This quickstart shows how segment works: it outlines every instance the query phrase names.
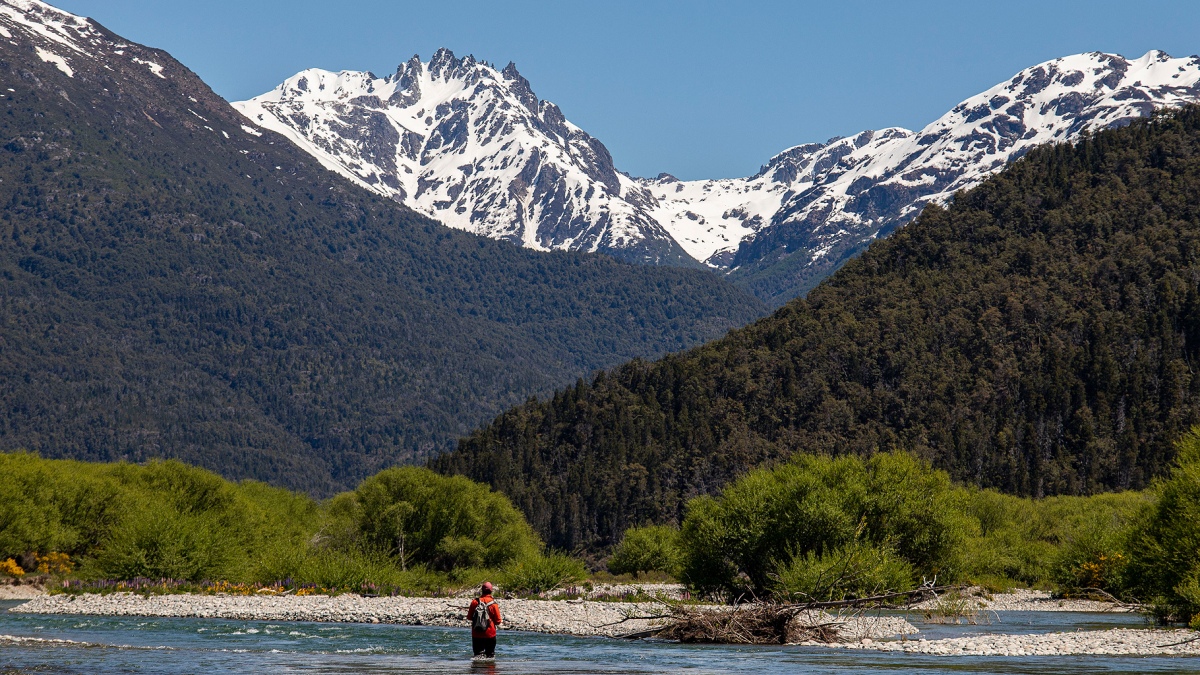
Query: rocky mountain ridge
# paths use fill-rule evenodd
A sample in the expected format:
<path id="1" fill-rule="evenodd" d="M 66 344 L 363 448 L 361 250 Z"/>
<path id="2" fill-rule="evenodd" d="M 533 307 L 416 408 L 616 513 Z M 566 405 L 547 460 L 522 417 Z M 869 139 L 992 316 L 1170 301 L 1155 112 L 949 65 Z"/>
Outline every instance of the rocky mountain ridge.
<path id="1" fill-rule="evenodd" d="M 306 70 L 289 79 L 271 92 L 234 105 L 253 121 L 287 136 L 327 166 L 364 186 L 455 227 L 538 250 L 576 250 L 607 253 L 623 259 L 656 264 L 696 264 L 629 192 L 634 182 L 615 170 L 610 153 L 599 141 L 566 120 L 556 104 L 540 100 L 512 63 L 502 70 L 468 56 L 461 58 L 442 48 L 426 64 L 416 56 L 382 79 L 369 72 Z"/>
<path id="2" fill-rule="evenodd" d="M 1175 58 L 1154 50 L 1135 60 L 1104 53 L 1079 54 L 1042 63 L 964 101 L 919 132 L 896 128 L 864 132 L 817 147 L 800 146 L 793 179 L 768 223 L 743 237 L 728 259 L 733 278 L 768 302 L 779 303 L 804 293 L 871 242 L 913 219 L 927 203 L 946 203 L 958 191 L 973 187 L 1040 144 L 1077 141 L 1085 132 L 1121 126 L 1161 109 L 1200 101 L 1200 57 Z"/>
<path id="3" fill-rule="evenodd" d="M 965 101 L 920 131 L 888 128 L 792 147 L 774 156 L 754 177 L 682 182 L 666 174 L 648 180 L 619 172 L 604 144 L 566 120 L 558 106 L 538 98 L 512 64 L 503 69 L 441 49 L 427 64 L 415 56 L 386 78 L 359 72 L 303 71 L 265 95 L 235 105 L 254 121 L 290 137 L 328 167 L 450 225 L 533 248 L 602 251 L 627 259 L 658 263 L 702 261 L 775 305 L 803 293 L 872 241 L 911 220 L 927 202 L 945 203 L 955 191 L 970 187 L 1038 144 L 1076 140 L 1085 130 L 1117 126 L 1161 108 L 1200 100 L 1200 58 L 1177 59 L 1155 51 L 1134 60 L 1103 53 L 1080 54 L 1041 63 Z"/>

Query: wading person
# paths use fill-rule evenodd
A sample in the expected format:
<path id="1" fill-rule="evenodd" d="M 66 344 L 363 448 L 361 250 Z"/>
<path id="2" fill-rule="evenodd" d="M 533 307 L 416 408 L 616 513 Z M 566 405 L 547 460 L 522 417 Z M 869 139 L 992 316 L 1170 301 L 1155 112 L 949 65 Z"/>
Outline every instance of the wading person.
<path id="1" fill-rule="evenodd" d="M 489 582 L 485 582 L 481 589 L 481 596 L 473 600 L 468 610 L 467 618 L 471 622 L 472 632 L 472 647 L 475 658 L 494 658 L 495 654 L 497 626 L 502 622 L 501 614 L 497 603 L 493 596 L 493 585 Z"/>

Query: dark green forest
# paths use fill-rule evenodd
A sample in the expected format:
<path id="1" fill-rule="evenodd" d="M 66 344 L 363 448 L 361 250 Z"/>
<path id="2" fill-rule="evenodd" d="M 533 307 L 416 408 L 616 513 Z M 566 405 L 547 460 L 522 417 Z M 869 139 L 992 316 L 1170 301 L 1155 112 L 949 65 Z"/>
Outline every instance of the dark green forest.
<path id="1" fill-rule="evenodd" d="M 638 360 L 509 411 L 433 463 L 439 470 L 482 480 L 508 495 L 551 546 L 604 550 L 631 525 L 681 523 L 689 498 L 713 493 L 753 467 L 772 464 L 798 453 L 867 456 L 894 449 L 914 453 L 961 482 L 1035 497 L 1142 488 L 1166 470 L 1174 454 L 1172 443 L 1200 418 L 1200 381 L 1192 374 L 1200 351 L 1200 109 L 1193 107 L 1066 144 L 1037 149 L 973 190 L 959 194 L 949 208 L 928 207 L 915 222 L 874 245 L 810 293 L 756 323 L 712 343 L 653 362 Z"/>
<path id="2" fill-rule="evenodd" d="M 387 466 L 431 456 L 502 410 L 590 373 L 641 355 L 660 355 L 720 336 L 764 313 L 761 303 L 705 271 L 635 266 L 588 254 L 543 254 L 455 231 L 337 178 L 281 137 L 244 127 L 246 121 L 171 56 L 108 36 L 124 50 L 124 58 L 79 59 L 72 78 L 38 57 L 31 45 L 0 42 L 0 236 L 0 449 L 30 449 L 46 457 L 108 461 L 174 457 L 237 478 L 252 478 L 328 496 Z M 131 58 L 163 65 L 161 78 Z"/>

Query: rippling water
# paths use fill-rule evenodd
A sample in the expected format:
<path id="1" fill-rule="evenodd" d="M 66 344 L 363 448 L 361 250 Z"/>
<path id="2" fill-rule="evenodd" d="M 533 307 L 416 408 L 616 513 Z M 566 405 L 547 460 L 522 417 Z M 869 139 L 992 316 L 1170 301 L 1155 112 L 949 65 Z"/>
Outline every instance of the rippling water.
<path id="1" fill-rule="evenodd" d="M 31 615 L 7 613 L 16 602 L 0 602 L 0 635 L 70 640 L 75 643 L 0 644 L 0 673 L 162 673 L 166 674 L 279 673 L 790 673 L 794 674 L 882 672 L 911 673 L 1034 673 L 1050 675 L 1093 673 L 1200 673 L 1200 659 L 1117 657 L 929 657 L 817 648 L 708 646 L 561 637 L 534 633 L 502 632 L 496 664 L 472 664 L 469 658 L 469 632 L 465 629 L 384 625 L 230 621 L 223 620 Z M 1138 617 L 1128 615 L 1005 613 L 1002 621 L 983 626 L 919 626 L 925 638 L 951 637 L 971 633 L 1031 633 L 1144 625 Z"/>

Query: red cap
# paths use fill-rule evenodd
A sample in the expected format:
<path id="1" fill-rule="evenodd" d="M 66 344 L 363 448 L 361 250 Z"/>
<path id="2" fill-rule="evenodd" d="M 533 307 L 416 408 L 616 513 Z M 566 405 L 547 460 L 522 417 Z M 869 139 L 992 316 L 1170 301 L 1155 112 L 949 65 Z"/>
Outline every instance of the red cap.
<path id="1" fill-rule="evenodd" d="M 488 582 L 484 582 L 482 585 L 482 592 L 485 594 L 491 594 L 493 591 L 493 587 L 492 583 Z"/>

